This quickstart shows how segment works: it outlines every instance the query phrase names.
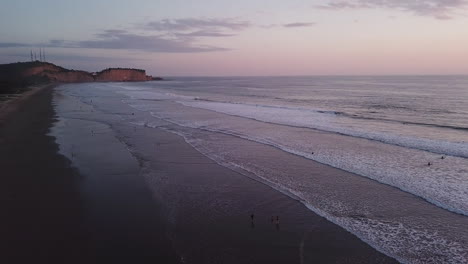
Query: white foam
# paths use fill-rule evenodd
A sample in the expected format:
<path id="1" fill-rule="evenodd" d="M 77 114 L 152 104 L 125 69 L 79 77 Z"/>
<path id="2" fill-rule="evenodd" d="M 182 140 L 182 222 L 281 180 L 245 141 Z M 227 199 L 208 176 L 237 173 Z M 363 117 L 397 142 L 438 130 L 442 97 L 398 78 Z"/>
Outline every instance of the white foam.
<path id="1" fill-rule="evenodd" d="M 468 170 L 468 164 L 464 158 L 450 157 L 441 161 L 440 156 L 432 153 L 415 149 L 410 149 L 362 139 L 333 134 L 318 133 L 298 128 L 282 127 L 266 124 L 261 129 L 250 121 L 232 117 L 224 117 L 214 116 L 203 119 L 198 119 L 185 113 L 170 110 L 166 112 L 151 112 L 154 116 L 176 124 L 182 126 L 232 135 L 257 142 L 270 145 L 294 154 L 373 179 L 419 196 L 436 205 L 457 213 L 468 215 L 468 182 L 466 178 Z M 434 166 L 427 166 L 428 161 L 433 162 Z"/>
<path id="2" fill-rule="evenodd" d="M 413 136 L 406 136 L 398 133 L 380 132 L 377 129 L 387 130 L 389 127 L 372 127 L 378 131 L 373 131 L 363 128 L 368 122 L 364 121 L 354 120 L 350 124 L 348 119 L 339 116 L 333 111 L 316 111 L 307 109 L 283 107 L 279 107 L 233 103 L 227 103 L 199 101 L 177 101 L 186 106 L 205 109 L 236 116 L 244 117 L 265 122 L 280 124 L 291 126 L 310 128 L 374 140 L 396 145 L 424 150 L 442 154 L 464 157 L 468 157 L 468 142 L 455 142 L 439 139 L 424 138 Z M 430 127 L 425 130 L 430 130 Z"/>
<path id="3" fill-rule="evenodd" d="M 344 203 L 330 197 L 325 200 L 323 196 L 317 197 L 313 195 L 314 187 L 304 189 L 303 182 L 291 179 L 281 170 L 265 167 L 258 163 L 250 163 L 237 156 L 235 151 L 222 151 L 216 150 L 216 143 L 198 137 L 188 131 L 163 128 L 168 131 L 182 136 L 187 142 L 204 155 L 221 165 L 247 176 L 255 175 L 261 181 L 278 190 L 302 202 L 311 210 L 356 235 L 361 239 L 387 255 L 394 257 L 403 263 L 466 263 L 467 257 L 467 248 L 459 242 L 449 239 L 436 231 L 412 224 L 402 219 L 396 222 L 387 220 L 374 219 L 367 216 L 374 215 L 371 208 L 369 213 L 363 203 L 357 211 L 352 202 Z"/>
<path id="4" fill-rule="evenodd" d="M 141 111 L 151 111 L 154 116 L 174 123 L 183 126 L 234 135 L 246 139 L 273 146 L 288 152 L 373 179 L 419 196 L 436 205 L 457 213 L 468 215 L 468 182 L 466 178 L 468 171 L 468 164 L 464 158 L 454 157 L 449 157 L 441 162 L 439 155 L 424 151 L 385 144 L 379 142 L 333 134 L 316 133 L 295 127 L 276 126 L 264 123 L 265 128 L 258 129 L 258 122 L 252 121 L 231 116 L 226 116 L 215 113 L 210 114 L 205 113 L 197 115 L 197 110 L 180 108 L 169 105 L 162 107 L 160 103 L 156 104 L 134 101 L 129 105 Z M 304 111 L 300 109 L 282 108 L 275 112 L 269 112 L 269 107 L 258 107 L 240 104 L 185 101 L 183 105 L 193 106 L 197 105 L 218 112 L 233 114 L 236 110 L 244 115 L 259 117 L 263 121 L 288 122 L 306 127 L 307 122 L 315 124 L 312 120 L 320 124 L 327 122 L 332 114 L 321 114 L 314 111 Z M 427 166 L 427 162 L 431 162 L 435 166 Z"/>
<path id="5" fill-rule="evenodd" d="M 116 91 L 117 93 L 122 94 L 134 100 L 138 99 L 143 100 L 177 100 L 175 99 L 182 100 L 180 99 L 187 100 L 191 100 L 196 98 L 197 97 L 180 95 L 174 93 L 164 92 L 150 91 L 146 90 L 144 91 Z"/>
<path id="6" fill-rule="evenodd" d="M 437 160 L 440 156 L 420 150 L 404 148 L 362 139 L 292 127 L 273 125 L 195 108 L 191 108 L 171 103 L 181 99 L 170 93 L 159 92 L 155 95 L 131 90 L 130 93 L 121 93 L 134 99 L 121 101 L 141 111 L 150 111 L 156 119 L 142 115 L 135 115 L 136 119 L 144 116 L 145 120 L 132 120 L 133 124 L 150 127 L 160 127 L 166 123 L 160 119 L 180 125 L 181 127 L 172 126 L 169 130 L 183 136 L 185 140 L 203 154 L 220 164 L 250 177 L 255 176 L 263 182 L 286 194 L 299 199 L 311 210 L 346 229 L 379 250 L 405 263 L 467 263 L 467 247 L 452 236 L 439 231 L 439 226 L 417 225 L 411 217 L 400 219 L 383 219 L 370 212 L 386 208 L 377 206 L 368 207 L 362 203 L 352 204 L 360 199 L 352 196 L 356 191 L 343 195 L 344 199 L 336 199 L 328 193 L 324 195 L 317 194 L 320 190 L 314 189 L 305 178 L 298 178 L 294 173 L 286 172 L 259 163 L 239 160 L 246 153 L 233 153 L 228 149 L 219 149 L 214 144 L 223 145 L 222 141 L 202 137 L 210 131 L 231 135 L 273 146 L 292 153 L 377 180 L 421 196 L 440 206 L 459 212 L 467 212 L 468 182 L 466 178 L 468 171 L 466 159 L 454 157 L 449 157 L 441 163 Z M 434 160 L 435 166 L 416 165 L 428 159 Z M 157 102 L 150 100 L 163 100 Z M 462 241 L 467 241 L 465 236 Z M 461 232 L 459 236 L 466 234 Z"/>

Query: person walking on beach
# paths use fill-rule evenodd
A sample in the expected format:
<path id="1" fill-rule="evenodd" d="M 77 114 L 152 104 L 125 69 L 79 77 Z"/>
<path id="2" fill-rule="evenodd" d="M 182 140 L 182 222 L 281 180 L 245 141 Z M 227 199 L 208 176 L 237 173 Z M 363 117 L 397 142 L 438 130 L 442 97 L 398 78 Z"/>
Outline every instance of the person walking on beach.
<path id="1" fill-rule="evenodd" d="M 275 220 L 276 229 L 279 230 L 279 226 L 280 222 L 279 220 L 279 216 L 276 216 L 276 222 Z"/>

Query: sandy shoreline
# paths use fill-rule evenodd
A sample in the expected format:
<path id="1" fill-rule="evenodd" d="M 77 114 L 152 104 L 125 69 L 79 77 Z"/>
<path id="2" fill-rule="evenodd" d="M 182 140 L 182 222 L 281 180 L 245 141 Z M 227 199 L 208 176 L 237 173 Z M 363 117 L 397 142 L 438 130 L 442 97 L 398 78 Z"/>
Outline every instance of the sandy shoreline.
<path id="1" fill-rule="evenodd" d="M 114 130 L 136 134 L 126 141 L 127 146 L 137 146 L 144 151 L 137 164 L 134 158 L 123 150 L 126 146 L 116 139 L 113 130 L 91 122 L 69 122 L 62 132 L 66 139 L 75 144 L 73 162 L 81 170 L 73 169 L 69 160 L 59 154 L 55 139 L 47 134 L 55 119 L 52 104 L 52 88 L 48 87 L 31 96 L 13 112 L 6 116 L 0 128 L 0 158 L 5 176 L 1 178 L 0 190 L 2 207 L 7 209 L 7 217 L 0 219 L 2 250 L 0 258 L 1 263 L 26 263 L 43 260 L 49 263 L 92 263 L 96 261 L 170 263 L 181 259 L 189 263 L 396 263 L 396 261 L 381 254 L 348 232 L 312 212 L 300 203 L 264 185 L 216 164 L 195 150 L 179 136 L 161 130 L 121 125 Z M 270 220 L 270 216 L 281 216 L 279 231 Z M 96 153 L 114 153 L 101 159 L 95 160 Z M 89 137 L 89 129 L 100 130 L 99 134 Z M 252 212 L 256 215 L 253 227 L 249 217 Z M 150 156 L 154 163 L 143 162 Z M 159 187 L 149 190 L 150 185 Z M 117 175 L 116 171 L 126 171 Z"/>
<path id="2" fill-rule="evenodd" d="M 176 258 L 167 240 L 160 234 L 163 227 L 153 209 L 151 196 L 134 187 L 139 183 L 125 187 L 143 209 L 134 211 L 143 212 L 139 216 L 147 222 L 154 220 L 155 225 L 139 231 L 140 223 L 134 221 L 127 207 L 123 206 L 115 214 L 116 224 L 91 221 L 97 215 L 92 215 L 86 200 L 88 198 L 82 187 L 87 178 L 71 166 L 70 161 L 58 154 L 58 147 L 53 137 L 47 135 L 52 124 L 56 121 L 52 103 L 53 87 L 46 87 L 23 99 L 14 106 L 16 110 L 5 116 L 0 127 L 0 155 L 2 174 L 0 185 L 0 206 L 4 212 L 0 220 L 0 263 L 127 263 L 134 261 L 141 263 L 161 261 L 165 263 L 177 263 Z M 107 185 L 116 185 L 112 179 L 108 179 Z M 97 217 L 104 215 L 110 211 L 103 211 Z M 102 200 L 95 203 L 102 204 Z"/>
<path id="3" fill-rule="evenodd" d="M 348 232 L 310 211 L 301 203 L 259 182 L 246 177 L 219 165 L 198 152 L 177 135 L 159 129 L 145 128 L 137 129 L 135 137 L 127 143 L 143 152 L 142 160 L 156 160 L 156 163 L 146 162 L 145 167 L 148 184 L 153 187 L 156 199 L 167 205 L 165 213 L 172 221 L 170 231 L 174 236 L 173 240 L 180 255 L 190 263 L 249 263 L 397 263 L 396 261 L 378 252 Z M 278 226 L 270 221 L 272 217 L 280 216 L 280 222 Z M 135 128 L 123 126 L 118 128 L 130 133 Z M 250 213 L 254 213 L 254 223 L 250 222 Z M 154 145 L 147 144 L 150 140 Z"/>
<path id="4" fill-rule="evenodd" d="M 4 212 L 0 220 L 1 246 L 0 263 L 25 263 L 33 260 L 50 259 L 53 263 L 79 255 L 79 248 L 74 246 L 81 244 L 82 240 L 79 223 L 81 217 L 80 198 L 77 192 L 76 182 L 79 176 L 76 171 L 69 167 L 69 162 L 63 157 L 56 154 L 57 148 L 52 137 L 46 135 L 51 124 L 54 120 L 54 114 L 51 104 L 51 87 L 46 87 L 25 95 L 9 104 L 10 113 L 2 115 L 2 122 L 0 126 L 0 156 L 2 172 L 0 188 L 0 202 Z"/>
<path id="5" fill-rule="evenodd" d="M 45 84 L 41 85 L 36 85 L 25 88 L 23 92 L 16 94 L 0 94 L 2 96 L 2 100 L 0 100 L 0 123 L 5 119 L 11 114 L 18 110 L 18 108 L 32 96 L 37 93 L 43 90 L 48 88 L 55 87 L 57 84 Z"/>

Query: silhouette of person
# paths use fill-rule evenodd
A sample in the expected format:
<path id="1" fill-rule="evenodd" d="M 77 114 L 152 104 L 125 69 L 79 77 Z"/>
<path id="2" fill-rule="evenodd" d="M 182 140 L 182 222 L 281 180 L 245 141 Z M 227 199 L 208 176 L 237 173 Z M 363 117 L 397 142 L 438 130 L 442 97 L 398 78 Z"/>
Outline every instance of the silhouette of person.
<path id="1" fill-rule="evenodd" d="M 279 230 L 279 226 L 280 222 L 279 220 L 279 216 L 276 216 L 276 222 L 275 220 L 276 229 Z"/>
<path id="2" fill-rule="evenodd" d="M 250 216 L 251 218 L 252 223 L 254 220 L 254 214 L 252 213 Z"/>

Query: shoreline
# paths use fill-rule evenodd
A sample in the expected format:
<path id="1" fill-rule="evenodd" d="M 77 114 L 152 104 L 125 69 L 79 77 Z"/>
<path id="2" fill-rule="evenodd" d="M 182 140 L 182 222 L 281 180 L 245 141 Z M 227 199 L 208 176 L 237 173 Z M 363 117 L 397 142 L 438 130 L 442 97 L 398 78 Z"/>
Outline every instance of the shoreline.
<path id="1" fill-rule="evenodd" d="M 176 263 L 175 256 L 191 263 L 221 262 L 226 263 L 300 263 L 312 261 L 322 263 L 398 263 L 394 259 L 387 257 L 342 228 L 313 213 L 301 203 L 265 185 L 217 164 L 196 150 L 181 137 L 159 129 L 139 128 L 122 124 L 116 127 L 116 132 L 137 133 L 125 142 L 129 146 L 139 146 L 142 150 L 139 168 L 135 168 L 131 157 L 122 150 L 123 143 L 116 141 L 114 131 L 97 124 L 86 122 L 67 123 L 69 131 L 61 131 L 76 147 L 72 158 L 68 159 L 59 153 L 58 139 L 50 136 L 49 131 L 57 119 L 52 103 L 53 87 L 46 87 L 27 97 L 0 124 L 0 160 L 5 161 L 2 167 L 8 176 L 1 179 L 2 206 L 7 209 L 7 217 L 0 220 L 2 241 L 6 246 L 0 257 L 6 263 L 26 263 L 42 260 L 52 263 L 80 263 L 99 260 L 154 262 Z M 118 176 L 107 169 L 106 164 L 113 164 L 127 172 Z M 93 159 L 95 151 L 106 153 L 122 153 L 114 156 Z M 270 216 L 280 215 L 281 225 L 277 230 L 270 220 Z M 89 138 L 89 128 L 101 131 Z M 249 217 L 252 211 L 255 215 L 254 228 Z M 160 232 L 170 238 L 169 242 L 160 237 Z M 149 156 L 155 162 L 145 162 Z"/>
<path id="2" fill-rule="evenodd" d="M 79 179 L 77 171 L 71 168 L 68 160 L 61 156 L 56 154 L 57 148 L 53 138 L 47 135 L 49 127 L 54 121 L 54 114 L 51 103 L 52 86 L 46 86 L 29 92 L 8 105 L 8 112 L 2 112 L 2 121 L 0 125 L 0 155 L 2 174 L 0 186 L 1 206 L 5 210 L 0 222 L 2 249 L 0 255 L 1 263 L 24 263 L 47 259 L 52 263 L 56 263 L 69 259 L 78 258 L 80 249 L 79 245 L 83 240 L 79 224 L 81 217 L 81 205 L 76 183 Z"/>
<path id="3" fill-rule="evenodd" d="M 207 256 L 198 252 L 225 252 L 227 248 L 237 247 L 235 253 L 213 254 L 212 258 L 226 259 L 238 257 L 248 263 L 399 263 L 394 259 L 387 256 L 367 244 L 351 233 L 310 210 L 301 202 L 263 183 L 218 164 L 197 150 L 180 136 L 161 129 L 145 128 L 135 130 L 138 136 L 128 142 L 130 146 L 143 150 L 144 154 L 140 159 L 145 161 L 146 179 L 158 199 L 184 201 L 167 207 L 166 214 L 176 219 L 172 229 L 179 233 L 175 242 L 179 249 L 179 254 L 198 263 L 203 263 Z M 158 151 L 150 151 L 151 146 L 144 146 L 149 139 L 157 146 Z M 271 216 L 280 218 L 280 223 L 277 227 L 271 220 Z M 195 242 L 186 244 L 184 234 L 190 234 L 189 238 Z M 129 132 L 134 128 L 122 126 L 117 129 Z M 252 213 L 256 216 L 253 225 L 249 217 Z"/>
<path id="4" fill-rule="evenodd" d="M 3 177 L 0 177 L 0 206 L 5 210 L 0 219 L 0 245 L 0 262 L 5 263 L 83 263 L 128 262 L 135 260 L 140 263 L 163 261 L 167 263 L 178 263 L 169 245 L 158 242 L 161 238 L 159 232 L 162 225 L 155 224 L 153 228 L 144 229 L 145 236 L 138 236 L 138 225 L 124 226 L 129 221 L 121 223 L 109 233 L 108 224 L 97 221 L 91 221 L 90 205 L 83 187 L 84 182 L 88 181 L 87 176 L 72 166 L 70 160 L 59 154 L 59 148 L 54 137 L 49 134 L 50 129 L 57 120 L 52 101 L 54 86 L 50 85 L 34 91 L 12 104 L 13 110 L 3 114 L 0 126 L 0 163 Z M 127 191 L 146 202 L 142 207 L 147 206 L 142 219 L 157 219 L 151 204 L 153 202 L 150 196 L 146 196 L 130 186 Z M 129 211 L 118 209 L 114 215 L 117 219 L 131 219 Z M 107 183 L 112 184 L 112 178 Z M 99 203 L 103 201 L 91 201 Z"/>
<path id="5" fill-rule="evenodd" d="M 0 121 L 1 123 L 4 119 L 8 119 L 8 116 L 13 114 L 24 104 L 28 101 L 30 97 L 35 95 L 35 94 L 40 92 L 45 89 L 52 88 L 57 86 L 60 84 L 50 83 L 47 84 L 33 85 L 24 88 L 22 92 L 15 94 L 0 94 L 0 96 L 7 96 L 16 95 L 7 100 L 0 101 Z"/>
<path id="6" fill-rule="evenodd" d="M 397 263 L 394 259 L 386 256 L 347 231 L 312 212 L 301 203 L 266 185 L 218 164 L 195 149 L 180 136 L 162 130 L 134 124 L 132 120 L 144 120 L 150 117 L 144 112 L 137 112 L 131 107 L 115 103 L 111 97 L 106 97 L 102 91 L 89 98 L 78 98 L 68 95 L 67 89 L 81 89 L 76 86 L 59 88 L 62 95 L 57 107 L 63 118 L 70 120 L 99 120 L 112 128 L 112 133 L 70 123 L 69 131 L 83 130 L 80 134 L 88 135 L 101 136 L 105 134 L 119 139 L 139 161 L 148 186 L 152 191 L 154 199 L 160 204 L 165 218 L 170 222 L 168 231 L 180 257 L 190 263 L 205 263 L 207 259 L 226 260 L 230 260 L 234 263 L 300 263 L 299 254 L 301 247 L 306 260 L 321 263 L 344 263 L 352 261 L 362 263 Z M 271 216 L 279 216 L 281 222 L 280 233 L 275 233 L 275 225 L 270 222 Z M 63 151 L 70 157 L 71 143 L 73 139 L 64 139 Z M 93 143 L 87 146 L 82 143 L 81 136 L 76 136 L 80 149 L 94 148 Z M 250 228 L 250 213 L 255 213 L 255 229 Z M 75 150 L 75 158 L 80 162 Z M 93 104 L 89 104 L 91 97 Z"/>

